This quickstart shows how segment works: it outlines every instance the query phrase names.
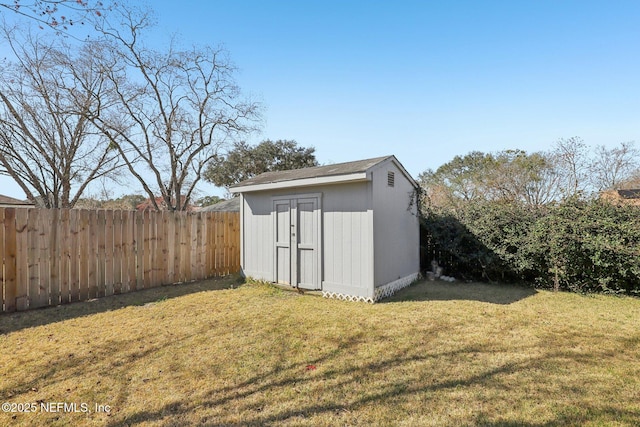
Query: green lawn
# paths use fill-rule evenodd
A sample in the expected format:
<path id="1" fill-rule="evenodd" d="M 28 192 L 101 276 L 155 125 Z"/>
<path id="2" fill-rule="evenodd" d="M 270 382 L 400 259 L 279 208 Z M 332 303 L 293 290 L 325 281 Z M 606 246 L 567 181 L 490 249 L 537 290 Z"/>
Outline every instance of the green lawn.
<path id="1" fill-rule="evenodd" d="M 54 308 L 0 316 L 0 401 L 36 405 L 36 413 L 0 413 L 0 425 L 270 425 L 508 426 L 603 425 L 623 426 L 640 425 L 640 299 L 536 291 L 526 288 L 479 284 L 419 283 L 378 304 L 350 303 L 284 291 L 266 285 L 241 283 L 232 278 L 157 289 Z M 43 412 L 42 404 L 75 403 L 77 412 L 70 411 Z M 95 412 L 95 405 L 108 405 L 111 412 Z"/>

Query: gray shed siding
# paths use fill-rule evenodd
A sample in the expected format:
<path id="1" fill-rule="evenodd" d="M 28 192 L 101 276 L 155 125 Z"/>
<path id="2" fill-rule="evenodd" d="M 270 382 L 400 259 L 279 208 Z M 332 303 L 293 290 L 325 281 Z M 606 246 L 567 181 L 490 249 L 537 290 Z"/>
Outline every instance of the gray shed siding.
<path id="1" fill-rule="evenodd" d="M 375 286 L 378 287 L 419 272 L 419 222 L 417 214 L 417 206 L 415 202 L 415 189 L 411 183 L 405 179 L 399 168 L 393 162 L 389 161 L 382 164 L 372 172 L 373 192 L 373 232 L 375 244 L 374 256 Z M 395 178 L 393 187 L 388 185 L 388 172 L 392 172 Z"/>
<path id="2" fill-rule="evenodd" d="M 323 291 L 340 293 L 369 298 L 373 297 L 373 213 L 371 207 L 371 182 L 363 182 L 348 184 L 332 185 L 323 192 L 323 239 L 324 261 Z"/>
<path id="3" fill-rule="evenodd" d="M 274 199 L 284 196 L 296 196 L 321 193 L 321 235 L 322 265 L 320 269 L 322 290 L 328 292 L 344 293 L 369 298 L 373 297 L 373 218 L 371 206 L 371 182 L 360 182 L 320 186 L 307 187 L 299 189 L 268 190 L 243 194 L 241 217 L 243 258 L 242 262 L 244 274 L 257 279 L 271 281 L 275 280 L 274 262 L 275 234 L 272 210 Z"/>
<path id="4" fill-rule="evenodd" d="M 242 196 L 241 207 L 241 235 L 242 267 L 245 275 L 259 280 L 272 281 L 274 277 L 273 267 L 274 251 L 274 238 L 272 234 L 273 223 L 271 202 L 265 203 L 264 198 L 254 194 L 246 194 Z"/>

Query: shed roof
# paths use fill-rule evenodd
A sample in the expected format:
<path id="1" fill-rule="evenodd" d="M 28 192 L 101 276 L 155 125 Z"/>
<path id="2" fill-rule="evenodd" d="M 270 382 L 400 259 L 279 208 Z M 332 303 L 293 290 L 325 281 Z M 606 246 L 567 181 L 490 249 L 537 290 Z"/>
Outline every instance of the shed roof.
<path id="1" fill-rule="evenodd" d="M 368 180 L 367 173 L 376 166 L 384 162 L 393 161 L 413 185 L 418 186 L 413 179 L 400 163 L 393 155 L 381 157 L 314 167 L 282 171 L 266 172 L 241 182 L 230 187 L 230 192 L 256 191 L 268 189 L 307 185 L 314 185 L 354 181 Z"/>

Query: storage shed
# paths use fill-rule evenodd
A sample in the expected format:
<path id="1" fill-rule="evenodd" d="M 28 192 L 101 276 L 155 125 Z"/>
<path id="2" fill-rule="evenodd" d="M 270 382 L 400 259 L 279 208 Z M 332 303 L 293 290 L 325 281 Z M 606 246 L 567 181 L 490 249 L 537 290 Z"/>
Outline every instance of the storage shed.
<path id="1" fill-rule="evenodd" d="M 232 186 L 229 191 L 240 194 L 241 240 L 241 263 L 243 274 L 253 278 L 310 290 L 321 291 L 325 297 L 372 302 L 391 295 L 396 291 L 412 283 L 419 276 L 419 225 L 417 213 L 417 184 L 394 155 L 364 160 L 293 170 L 265 173 Z"/>

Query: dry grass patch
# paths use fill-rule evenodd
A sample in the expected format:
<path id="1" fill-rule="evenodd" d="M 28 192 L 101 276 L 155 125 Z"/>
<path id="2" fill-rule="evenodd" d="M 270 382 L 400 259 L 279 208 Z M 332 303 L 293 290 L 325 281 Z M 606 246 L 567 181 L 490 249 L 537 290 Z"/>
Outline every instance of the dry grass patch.
<path id="1" fill-rule="evenodd" d="M 251 284 L 229 289 L 234 278 L 151 290 L 51 309 L 0 316 L 0 372 L 0 400 L 16 403 L 41 402 L 88 403 L 92 413 L 0 413 L 0 425 L 240 425 L 349 425 L 468 426 L 636 425 L 640 424 L 640 299 L 539 292 L 524 288 L 476 284 L 419 283 L 381 304 L 348 303 L 283 291 L 267 285 Z M 94 404 L 110 405 L 111 413 L 94 413 Z"/>

